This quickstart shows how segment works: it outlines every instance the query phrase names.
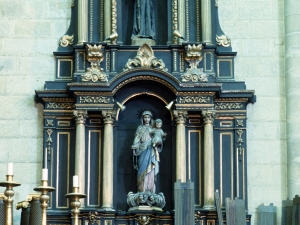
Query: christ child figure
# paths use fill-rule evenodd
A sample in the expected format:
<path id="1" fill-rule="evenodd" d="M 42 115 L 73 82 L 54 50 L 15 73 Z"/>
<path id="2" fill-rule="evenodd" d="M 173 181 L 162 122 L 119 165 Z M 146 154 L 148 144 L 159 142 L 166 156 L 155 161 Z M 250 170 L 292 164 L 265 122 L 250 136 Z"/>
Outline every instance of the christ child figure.
<path id="1" fill-rule="evenodd" d="M 162 125 L 162 120 L 160 119 L 156 119 L 155 122 L 155 127 L 153 129 L 153 133 L 152 144 L 154 148 L 159 147 L 157 146 L 162 146 L 162 141 L 164 141 L 166 137 L 167 133 L 166 133 L 161 129 Z M 163 147 L 159 148 L 162 149 L 162 148 Z"/>

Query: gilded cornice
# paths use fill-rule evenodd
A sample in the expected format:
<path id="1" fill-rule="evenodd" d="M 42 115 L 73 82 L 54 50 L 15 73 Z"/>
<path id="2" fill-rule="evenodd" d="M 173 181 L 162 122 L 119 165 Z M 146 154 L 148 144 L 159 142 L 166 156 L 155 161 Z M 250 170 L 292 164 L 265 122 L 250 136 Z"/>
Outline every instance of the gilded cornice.
<path id="1" fill-rule="evenodd" d="M 43 98 L 41 99 L 45 102 L 58 102 L 62 103 L 67 102 L 74 102 L 74 99 L 72 98 Z"/>
<path id="2" fill-rule="evenodd" d="M 178 92 L 178 94 L 176 95 L 181 96 L 214 96 L 215 94 L 215 92 Z"/>
<path id="3" fill-rule="evenodd" d="M 245 103 L 249 100 L 246 98 L 222 98 L 220 99 L 215 99 L 215 102 L 243 102 Z"/>
<path id="4" fill-rule="evenodd" d="M 98 97 L 102 96 L 105 97 L 103 96 L 107 97 L 111 97 L 114 95 L 110 92 L 75 92 L 73 93 L 77 96 L 95 96 L 93 97 L 98 96 Z"/>

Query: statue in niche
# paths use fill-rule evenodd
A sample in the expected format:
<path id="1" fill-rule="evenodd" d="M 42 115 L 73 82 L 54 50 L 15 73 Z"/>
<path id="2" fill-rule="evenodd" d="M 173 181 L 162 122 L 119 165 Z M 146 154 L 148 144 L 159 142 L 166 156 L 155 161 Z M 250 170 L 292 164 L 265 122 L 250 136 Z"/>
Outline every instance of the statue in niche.
<path id="1" fill-rule="evenodd" d="M 134 7 L 133 31 L 132 34 L 132 43 L 140 45 L 147 41 L 147 39 L 153 39 L 148 43 L 151 44 L 155 44 L 156 37 L 155 18 L 154 13 L 153 0 L 135 0 Z M 140 39 L 144 39 L 142 40 L 139 42 Z"/>
<path id="2" fill-rule="evenodd" d="M 152 113 L 149 111 L 143 111 L 141 118 L 141 125 L 138 126 L 133 143 L 132 147 L 134 158 L 134 168 L 138 170 L 137 175 L 137 193 L 129 192 L 127 196 L 127 202 L 130 207 L 129 211 L 135 210 L 136 207 L 149 207 L 153 209 L 151 210 L 161 211 L 166 203 L 165 198 L 163 193 L 155 194 L 156 188 L 156 177 L 159 171 L 159 154 L 162 150 L 162 143 L 164 139 L 165 141 L 166 134 L 161 128 L 162 124 L 162 120 L 158 119 L 155 122 L 155 128 L 154 126 Z"/>
<path id="3" fill-rule="evenodd" d="M 153 117 L 151 111 L 145 111 L 142 113 L 141 124 L 137 129 L 132 147 L 133 152 L 134 156 L 138 157 L 135 167 L 138 171 L 137 178 L 137 186 L 138 192 L 148 192 L 155 193 L 156 189 L 156 177 L 159 171 L 159 154 L 162 150 L 162 141 L 166 135 L 161 129 L 162 121 L 157 119 L 155 129 L 153 126 Z"/>

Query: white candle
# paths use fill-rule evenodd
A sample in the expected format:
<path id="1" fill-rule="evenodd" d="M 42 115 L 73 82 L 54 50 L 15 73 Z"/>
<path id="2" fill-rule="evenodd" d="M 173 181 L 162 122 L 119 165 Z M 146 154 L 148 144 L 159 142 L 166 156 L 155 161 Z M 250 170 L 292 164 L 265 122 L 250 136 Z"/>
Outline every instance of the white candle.
<path id="1" fill-rule="evenodd" d="M 78 177 L 79 176 L 75 175 L 73 177 L 73 187 L 79 187 L 79 182 Z"/>
<path id="2" fill-rule="evenodd" d="M 13 163 L 8 163 L 7 171 L 7 175 L 13 175 Z"/>
<path id="3" fill-rule="evenodd" d="M 42 180 L 48 180 L 48 169 L 47 168 L 43 168 L 42 171 Z"/>

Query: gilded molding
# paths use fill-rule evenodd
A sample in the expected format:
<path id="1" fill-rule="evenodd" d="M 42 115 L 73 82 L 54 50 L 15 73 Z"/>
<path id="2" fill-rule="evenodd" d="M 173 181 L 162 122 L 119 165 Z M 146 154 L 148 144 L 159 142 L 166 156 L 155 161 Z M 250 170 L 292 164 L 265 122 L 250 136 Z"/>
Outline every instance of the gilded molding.
<path id="1" fill-rule="evenodd" d="M 167 68 L 165 68 L 165 64 L 164 63 L 161 59 L 159 61 L 154 55 L 154 53 L 152 49 L 148 44 L 144 43 L 138 50 L 136 57 L 133 59 L 129 59 L 124 68 L 123 71 L 128 71 L 126 70 L 134 69 L 134 67 L 152 68 L 159 69 L 157 70 L 167 71 Z"/>
<path id="2" fill-rule="evenodd" d="M 204 121 L 204 124 L 213 124 L 214 120 L 216 116 L 216 111 L 214 110 L 203 110 L 202 113 Z"/>
<path id="3" fill-rule="evenodd" d="M 100 8 L 100 21 L 104 21 L 104 0 L 101 0 L 100 3 L 101 7 Z M 104 40 L 104 22 L 101 22 L 100 25 L 100 40 Z"/>
<path id="4" fill-rule="evenodd" d="M 224 47 L 228 47 L 231 46 L 231 41 L 229 37 L 225 35 L 221 35 L 221 36 L 216 35 L 216 44 Z"/>
<path id="5" fill-rule="evenodd" d="M 107 75 L 104 73 L 102 68 L 100 68 L 100 64 L 103 60 L 104 58 L 102 49 L 102 45 L 98 45 L 97 47 L 96 43 L 94 46 L 87 44 L 88 49 L 87 50 L 87 60 L 91 63 L 91 67 L 87 69 L 89 71 L 80 77 L 82 77 L 82 81 L 89 81 L 96 82 L 98 81 L 103 82 L 107 82 L 108 80 L 108 75 Z"/>
<path id="6" fill-rule="evenodd" d="M 79 123 L 85 123 L 86 119 L 87 117 L 88 119 L 87 110 L 73 110 L 73 114 L 74 114 L 77 125 Z"/>
<path id="7" fill-rule="evenodd" d="M 175 118 L 176 124 L 185 124 L 186 122 L 187 117 L 188 119 L 188 115 L 187 111 L 181 110 L 173 110 L 173 113 Z"/>
<path id="8" fill-rule="evenodd" d="M 47 140 L 46 138 L 47 145 L 46 149 L 47 155 L 51 155 L 51 153 L 53 149 L 51 146 L 52 142 L 52 138 L 51 136 L 53 132 L 53 130 L 51 129 L 47 129 L 47 131 L 46 131 L 48 136 Z"/>
<path id="9" fill-rule="evenodd" d="M 243 135 L 243 130 L 241 129 L 240 128 L 237 132 L 238 136 L 238 140 L 237 141 L 238 145 L 238 149 L 239 155 L 242 155 L 243 147 L 242 149 L 243 142 L 242 133 Z"/>
<path id="10" fill-rule="evenodd" d="M 75 107 L 73 103 L 61 103 L 53 102 L 49 102 L 46 106 L 47 109 L 74 109 Z"/>
<path id="11" fill-rule="evenodd" d="M 210 102 L 210 98 L 209 97 L 201 96 L 187 96 L 183 97 L 179 97 L 179 103 L 183 104 L 184 103 L 208 103 Z"/>
<path id="12" fill-rule="evenodd" d="M 80 96 L 100 96 L 98 97 L 103 96 L 112 96 L 114 95 L 110 92 L 74 92 L 75 95 Z"/>
<path id="13" fill-rule="evenodd" d="M 195 43 L 193 46 L 189 45 L 188 46 L 186 50 L 186 55 L 185 59 L 189 64 L 190 68 L 188 68 L 185 74 L 181 75 L 182 79 L 182 82 L 190 82 L 188 81 L 197 82 L 208 82 L 208 76 L 203 72 L 203 68 L 198 68 L 199 63 L 202 61 L 203 55 L 202 56 L 203 50 L 203 46 L 204 45 L 200 44 L 196 46 Z"/>
<path id="14" fill-rule="evenodd" d="M 184 72 L 184 54 L 181 50 L 179 53 L 180 57 L 180 72 Z"/>
<path id="15" fill-rule="evenodd" d="M 215 92 L 178 92 L 178 96 L 214 96 L 215 94 Z"/>
<path id="16" fill-rule="evenodd" d="M 215 102 L 246 102 L 249 100 L 246 98 L 224 98 L 220 99 L 215 99 Z"/>
<path id="17" fill-rule="evenodd" d="M 111 19 L 112 35 L 113 33 L 115 38 L 112 38 L 111 41 L 112 44 L 116 44 L 117 36 L 118 36 L 116 31 L 117 29 L 117 2 L 114 0 L 112 0 L 111 7 Z"/>
<path id="18" fill-rule="evenodd" d="M 173 34 L 174 32 L 174 31 L 178 30 L 178 7 L 177 0 L 173 0 L 172 8 L 173 16 L 172 14 L 173 21 L 172 19 L 173 29 Z M 178 36 L 177 38 L 174 34 L 173 36 L 173 44 L 178 44 Z"/>
<path id="19" fill-rule="evenodd" d="M 233 103 L 216 103 L 215 105 L 215 109 L 223 110 L 224 109 L 241 109 L 243 108 L 243 104 L 239 103 L 235 103 L 237 102 Z"/>
<path id="20" fill-rule="evenodd" d="M 185 16 L 186 30 L 185 28 L 186 32 L 185 37 L 186 37 L 186 41 L 189 41 L 189 22 L 190 24 L 189 15 L 189 0 L 186 0 L 185 3 L 186 8 L 185 11 L 186 15 Z"/>
<path id="21" fill-rule="evenodd" d="M 108 52 L 110 51 L 106 52 L 106 71 L 109 72 L 110 70 L 110 52 Z"/>
<path id="22" fill-rule="evenodd" d="M 94 5 L 93 2 L 94 4 L 93 0 L 90 0 L 90 5 L 89 9 L 90 7 L 90 13 L 89 11 L 90 17 L 89 15 L 90 25 L 89 23 L 90 27 L 90 42 L 91 42 L 94 40 L 92 39 L 93 35 L 93 19 L 94 21 L 93 14 Z"/>
<path id="23" fill-rule="evenodd" d="M 106 103 L 104 104 L 110 103 L 110 98 L 101 96 L 80 96 L 79 102 L 82 103 Z"/>
<path id="24" fill-rule="evenodd" d="M 116 118 L 117 111 L 115 110 L 102 110 L 102 112 L 101 113 L 103 118 L 104 124 L 111 124 L 113 123 L 115 118 Z"/>
<path id="25" fill-rule="evenodd" d="M 60 43 L 59 45 L 63 47 L 65 47 L 73 45 L 74 37 L 74 35 L 68 36 L 70 35 L 65 35 L 60 39 Z"/>

